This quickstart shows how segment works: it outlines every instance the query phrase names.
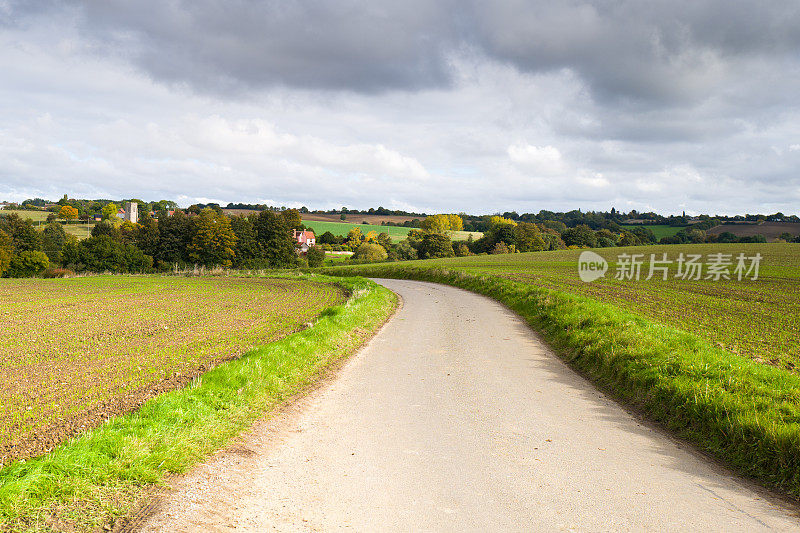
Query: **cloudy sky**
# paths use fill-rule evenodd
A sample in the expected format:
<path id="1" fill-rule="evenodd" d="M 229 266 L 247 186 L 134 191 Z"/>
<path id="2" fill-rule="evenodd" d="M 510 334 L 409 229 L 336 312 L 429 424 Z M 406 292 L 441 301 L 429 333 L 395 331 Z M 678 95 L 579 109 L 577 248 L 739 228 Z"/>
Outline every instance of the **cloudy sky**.
<path id="1" fill-rule="evenodd" d="M 656 210 L 667 213 L 800 213 L 800 4 L 797 0 L 753 1 L 707 0 L 483 1 L 473 0 L 405 1 L 179 0 L 0 0 L 0 199 L 78 197 L 172 199 L 185 206 L 197 201 L 250 202 L 313 208 L 366 207 L 478 213 L 582 209 Z"/>

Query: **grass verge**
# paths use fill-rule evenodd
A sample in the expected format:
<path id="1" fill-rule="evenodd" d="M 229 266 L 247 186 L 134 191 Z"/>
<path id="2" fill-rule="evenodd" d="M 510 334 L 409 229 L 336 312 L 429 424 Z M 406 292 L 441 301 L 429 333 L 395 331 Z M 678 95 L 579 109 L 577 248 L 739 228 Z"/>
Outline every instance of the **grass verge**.
<path id="1" fill-rule="evenodd" d="M 725 351 L 694 335 L 647 319 L 586 297 L 539 287 L 494 276 L 471 275 L 462 271 L 433 268 L 364 266 L 326 269 L 328 274 L 400 278 L 444 283 L 486 295 L 503 303 L 523 317 L 572 365 L 613 395 L 719 458 L 739 472 L 780 490 L 796 499 L 800 496 L 800 376 Z"/>
<path id="2" fill-rule="evenodd" d="M 359 348 L 388 319 L 396 304 L 396 296 L 383 287 L 359 278 L 345 279 L 310 275 L 315 281 L 335 281 L 351 293 L 346 304 L 326 309 L 311 327 L 243 355 L 204 374 L 188 387 L 162 395 L 147 402 L 136 412 L 115 418 L 59 447 L 43 457 L 9 464 L 0 470 L 0 531 L 92 530 L 130 511 L 138 496 L 154 484 L 161 484 L 166 476 L 186 471 L 284 400 L 310 384 L 322 369 Z"/>

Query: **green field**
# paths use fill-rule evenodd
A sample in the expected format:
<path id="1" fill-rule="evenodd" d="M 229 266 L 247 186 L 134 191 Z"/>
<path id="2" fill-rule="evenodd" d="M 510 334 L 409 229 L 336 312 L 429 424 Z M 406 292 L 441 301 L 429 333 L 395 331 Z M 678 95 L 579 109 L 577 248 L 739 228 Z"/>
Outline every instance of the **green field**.
<path id="1" fill-rule="evenodd" d="M 423 267 L 434 266 L 456 269 L 472 274 L 489 274 L 545 288 L 588 296 L 700 336 L 733 353 L 800 373 L 800 282 L 800 244 L 702 244 L 596 249 L 597 253 L 609 261 L 609 271 L 605 277 L 591 283 L 585 283 L 580 280 L 577 269 L 579 250 L 477 256 L 387 264 L 384 268 L 401 268 L 406 265 Z M 643 254 L 648 261 L 641 268 L 646 277 L 651 253 L 659 260 L 665 252 L 668 259 L 677 260 L 680 253 L 707 255 L 715 253 L 762 255 L 759 280 L 675 280 L 676 264 L 672 264 L 668 281 L 657 279 L 634 281 L 614 279 L 618 254 Z"/>
<path id="2" fill-rule="evenodd" d="M 17 214 L 20 218 L 33 220 L 35 222 L 44 222 L 47 218 L 47 216 L 51 213 L 47 211 L 39 211 L 17 210 L 0 210 L 0 216 L 7 214 Z"/>
<path id="3" fill-rule="evenodd" d="M 363 234 L 373 231 L 377 233 L 388 233 L 394 242 L 404 239 L 413 228 L 394 226 L 387 226 L 364 224 L 357 224 L 345 222 L 303 221 L 303 224 L 314 231 L 317 238 L 323 233 L 328 231 L 337 236 L 346 236 L 351 229 L 355 227 L 359 228 Z M 470 234 L 476 239 L 481 237 L 483 233 L 475 232 L 457 231 L 459 232 L 452 232 L 451 237 L 453 241 L 463 240 L 467 240 Z"/>
<path id="4" fill-rule="evenodd" d="M 206 369 L 297 330 L 328 307 L 344 302 L 344 293 L 333 285 L 282 279 L 147 277 L 100 276 L 83 278 L 2 280 L 0 287 L 0 321 L 5 329 L 0 340 L 0 462 L 37 455 L 83 429 L 94 426 L 111 416 L 134 409 L 151 395 L 181 386 Z"/>
<path id="5" fill-rule="evenodd" d="M 579 280 L 578 259 L 581 250 L 486 256 L 325 268 L 330 274 L 404 278 L 445 283 L 484 294 L 504 303 L 539 331 L 560 356 L 610 394 L 727 463 L 732 468 L 800 500 L 800 328 L 797 318 L 800 314 L 800 244 L 711 244 L 640 247 L 593 250 L 612 262 L 605 277 L 590 283 Z M 670 265 L 666 281 L 659 276 L 647 281 L 649 261 L 643 264 L 643 279 L 614 279 L 625 261 L 617 256 L 624 253 L 677 261 L 680 254 L 698 254 L 706 269 L 699 280 L 675 279 L 677 265 Z M 741 254 L 751 257 L 759 252 L 762 256 L 759 278 L 707 280 L 715 254 Z"/>
<path id="6" fill-rule="evenodd" d="M 492 274 L 551 289 L 585 295 L 696 334 L 736 354 L 794 371 L 800 371 L 800 281 L 800 244 L 705 244 L 601 249 L 595 251 L 609 261 L 609 271 L 604 278 L 591 283 L 583 283 L 578 276 L 577 264 L 580 251 L 574 250 L 508 255 L 477 256 L 444 260 L 430 260 L 432 264 L 459 268 L 472 273 Z M 671 265 L 669 278 L 666 282 L 658 278 L 658 271 L 651 280 L 631 281 L 614 279 L 618 254 L 629 253 L 645 254 L 642 272 L 648 273 L 650 254 L 676 260 L 681 253 L 707 255 L 715 253 L 737 254 L 741 252 L 751 255 L 759 252 L 763 256 L 758 280 L 689 280 L 675 279 L 677 264 Z"/>
<path id="7" fill-rule="evenodd" d="M 408 228 L 395 226 L 387 226 L 364 224 L 357 224 L 346 222 L 339 223 L 335 222 L 315 221 L 303 221 L 303 224 L 314 231 L 317 238 L 327 231 L 331 232 L 334 236 L 346 236 L 351 229 L 355 227 L 359 228 L 363 234 L 373 231 L 377 233 L 388 233 L 391 238 L 395 241 L 405 238 L 412 228 Z"/>

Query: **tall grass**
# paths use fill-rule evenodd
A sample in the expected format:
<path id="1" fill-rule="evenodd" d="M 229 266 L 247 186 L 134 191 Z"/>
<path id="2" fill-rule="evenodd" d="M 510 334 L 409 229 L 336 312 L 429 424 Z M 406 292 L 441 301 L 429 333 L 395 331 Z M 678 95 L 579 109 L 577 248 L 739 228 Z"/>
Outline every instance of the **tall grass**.
<path id="1" fill-rule="evenodd" d="M 207 373 L 186 388 L 162 395 L 147 402 L 139 411 L 112 419 L 102 426 L 71 441 L 40 458 L 11 464 L 0 470 L 0 529 L 10 531 L 78 529 L 90 531 L 130 510 L 137 497 L 149 486 L 163 482 L 166 475 L 184 472 L 277 405 L 313 381 L 322 369 L 357 349 L 390 315 L 396 303 L 395 294 L 371 282 L 356 278 L 344 280 L 338 277 L 337 281 L 352 295 L 346 304 L 326 309 L 311 327 L 248 353 Z M 322 276 L 309 276 L 318 281 L 332 281 Z"/>
<path id="2" fill-rule="evenodd" d="M 327 273 L 422 280 L 449 284 L 489 296 L 505 304 L 526 319 L 572 365 L 612 394 L 722 460 L 741 473 L 755 478 L 796 498 L 800 497 L 800 376 L 727 352 L 692 334 L 647 319 L 592 299 L 493 276 L 468 274 L 463 271 L 395 265 L 391 268 L 373 265 L 328 269 Z"/>

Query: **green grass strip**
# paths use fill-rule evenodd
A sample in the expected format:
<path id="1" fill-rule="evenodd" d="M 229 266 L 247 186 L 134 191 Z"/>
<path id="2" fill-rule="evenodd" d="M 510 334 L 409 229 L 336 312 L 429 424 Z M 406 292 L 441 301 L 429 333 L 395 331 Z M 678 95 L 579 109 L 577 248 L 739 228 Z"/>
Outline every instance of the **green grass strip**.
<path id="1" fill-rule="evenodd" d="M 775 367 L 761 364 L 718 348 L 692 334 L 648 320 L 634 314 L 586 297 L 551 290 L 492 276 L 475 276 L 456 270 L 395 265 L 390 268 L 374 265 L 324 269 L 329 274 L 411 279 L 443 283 L 480 293 L 502 302 L 529 322 L 569 363 L 616 397 L 644 412 L 647 416 L 721 459 L 740 473 L 755 478 L 796 498 L 800 496 L 800 377 Z"/>
<path id="2" fill-rule="evenodd" d="M 9 464 L 0 470 L 0 531 L 92 530 L 126 513 L 147 487 L 163 482 L 166 475 L 185 472 L 273 408 L 311 383 L 321 370 L 360 347 L 391 314 L 396 304 L 396 296 L 390 291 L 367 280 L 357 278 L 347 279 L 310 275 L 311 279 L 338 283 L 352 294 L 346 304 L 325 310 L 312 327 L 250 352 L 238 359 L 224 364 L 206 373 L 188 387 L 162 395 L 147 402 L 136 412 L 115 418 L 37 459 Z"/>

